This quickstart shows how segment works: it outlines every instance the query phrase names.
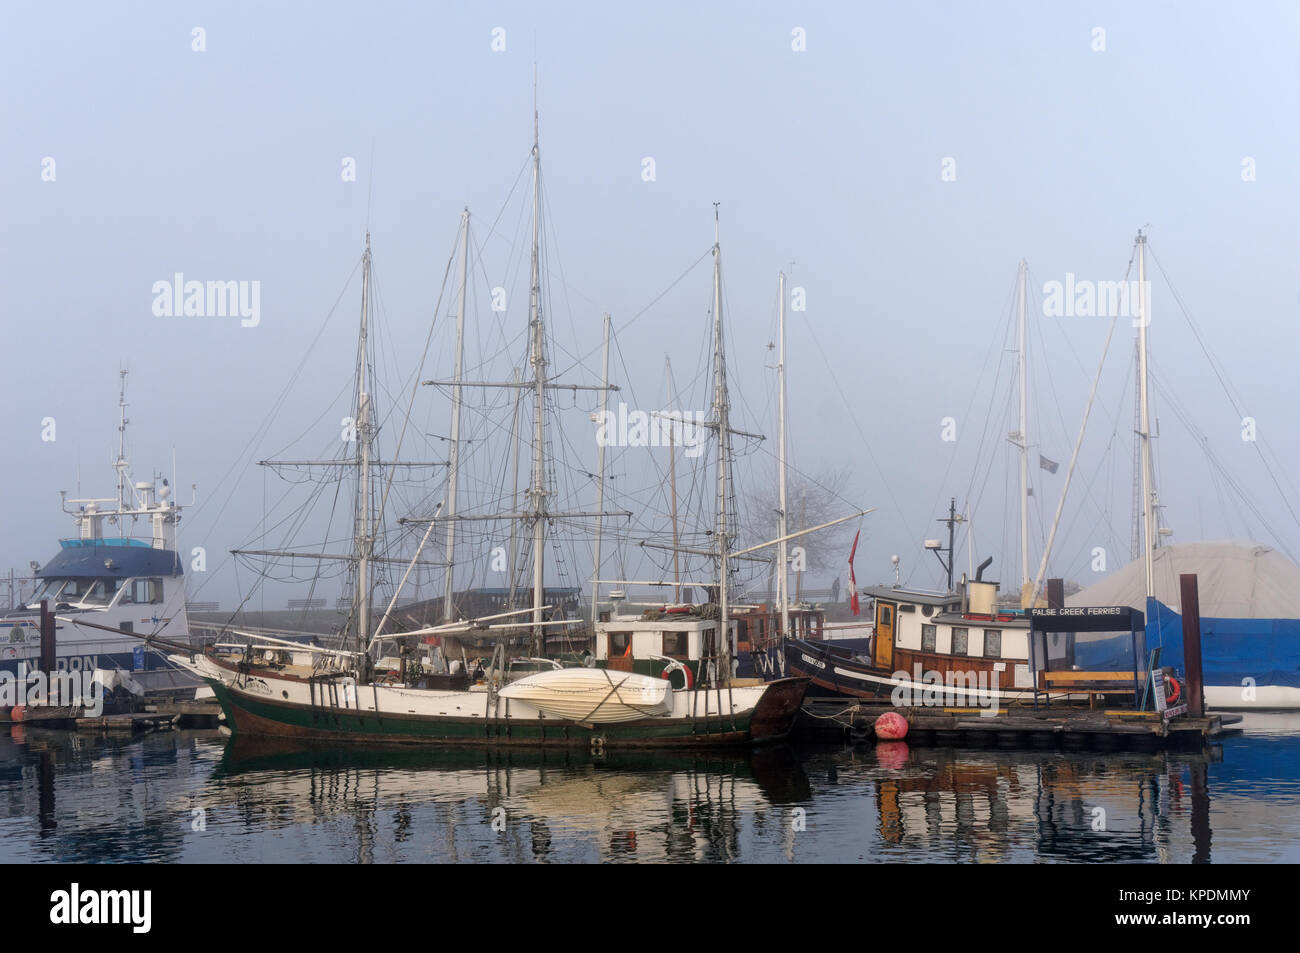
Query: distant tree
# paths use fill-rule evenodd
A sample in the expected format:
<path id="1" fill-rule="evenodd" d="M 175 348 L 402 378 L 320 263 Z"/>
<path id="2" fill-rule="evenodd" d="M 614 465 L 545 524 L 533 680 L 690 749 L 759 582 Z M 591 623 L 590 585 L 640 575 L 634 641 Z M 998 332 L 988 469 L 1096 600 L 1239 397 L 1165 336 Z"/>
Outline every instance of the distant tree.
<path id="1" fill-rule="evenodd" d="M 847 469 L 827 468 L 811 476 L 789 475 L 787 482 L 787 527 L 791 533 L 848 515 L 854 508 L 843 499 L 850 475 Z M 804 572 L 824 577 L 828 574 L 845 572 L 850 544 L 857 525 L 851 521 L 789 541 L 788 548 L 792 564 L 798 555 L 796 547 L 802 548 Z M 745 525 L 747 535 L 754 541 L 773 539 L 777 536 L 779 485 L 775 479 L 753 493 L 746 508 Z M 764 551 L 772 560 L 767 582 L 768 599 L 775 596 L 776 547 Z M 795 578 L 793 565 L 790 585 L 791 599 L 795 593 Z"/>

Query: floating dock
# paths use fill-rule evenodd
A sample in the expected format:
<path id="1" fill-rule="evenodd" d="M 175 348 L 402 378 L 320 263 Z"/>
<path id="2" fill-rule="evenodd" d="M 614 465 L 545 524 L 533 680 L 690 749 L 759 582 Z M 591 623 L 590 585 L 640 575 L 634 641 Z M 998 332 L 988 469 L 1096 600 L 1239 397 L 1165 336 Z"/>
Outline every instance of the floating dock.
<path id="1" fill-rule="evenodd" d="M 74 730 L 86 732 L 132 733 L 180 728 L 212 728 L 218 725 L 220 706 L 214 701 L 185 701 L 159 700 L 141 705 L 137 711 L 86 716 L 82 708 L 56 707 L 30 707 L 23 709 L 19 718 L 13 718 L 10 711 L 0 711 L 0 726 L 27 726 L 32 728 Z"/>
<path id="2" fill-rule="evenodd" d="M 905 742 L 915 745 L 1024 748 L 1045 747 L 1089 749 L 1152 748 L 1200 749 L 1238 731 L 1239 715 L 1213 713 L 1202 717 L 1180 715 L 1166 721 L 1160 712 L 1125 709 L 1096 710 L 1061 707 L 1043 708 L 1013 707 L 996 710 L 977 708 L 905 708 L 887 704 L 845 699 L 806 698 L 792 740 L 810 742 L 875 741 L 874 722 L 884 712 L 896 712 L 907 720 L 909 727 Z"/>

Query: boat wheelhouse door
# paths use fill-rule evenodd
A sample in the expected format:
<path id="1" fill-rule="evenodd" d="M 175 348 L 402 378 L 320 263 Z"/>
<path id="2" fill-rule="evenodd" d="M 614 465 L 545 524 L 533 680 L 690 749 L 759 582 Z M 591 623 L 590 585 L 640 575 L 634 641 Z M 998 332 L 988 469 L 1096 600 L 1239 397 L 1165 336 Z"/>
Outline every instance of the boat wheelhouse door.
<path id="1" fill-rule="evenodd" d="M 876 609 L 873 663 L 876 668 L 893 670 L 893 663 L 896 605 L 877 600 Z"/>

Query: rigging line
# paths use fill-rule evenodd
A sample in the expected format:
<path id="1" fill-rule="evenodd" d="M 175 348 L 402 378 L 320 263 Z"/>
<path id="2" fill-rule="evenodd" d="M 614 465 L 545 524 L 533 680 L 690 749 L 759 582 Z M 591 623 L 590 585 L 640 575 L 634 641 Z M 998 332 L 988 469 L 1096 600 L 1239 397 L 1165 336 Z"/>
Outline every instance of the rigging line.
<path id="1" fill-rule="evenodd" d="M 1289 549 L 1277 534 L 1272 530 L 1271 523 L 1251 500 L 1241 487 L 1209 448 L 1208 440 L 1176 400 L 1162 378 L 1155 375 L 1153 367 L 1152 379 L 1162 394 L 1170 401 L 1170 405 L 1177 419 L 1182 422 L 1194 438 L 1200 438 L 1207 452 L 1207 458 L 1219 471 L 1227 484 L 1259 522 L 1261 526 L 1274 540 L 1280 549 L 1290 557 L 1291 553 Z"/>
<path id="2" fill-rule="evenodd" d="M 823 348 L 811 322 L 805 322 L 808 332 L 821 357 L 823 364 L 838 392 L 851 420 L 861 439 L 863 447 L 902 522 L 910 535 L 915 538 L 912 526 L 905 517 L 892 488 L 889 484 L 872 449 L 871 444 L 865 433 Z"/>
<path id="3" fill-rule="evenodd" d="M 1014 320 L 1018 278 L 1013 283 L 1007 302 L 1007 309 L 999 357 L 991 386 L 989 401 L 971 469 L 971 479 L 966 492 L 966 502 L 971 502 L 980 467 L 993 418 L 993 410 L 1002 377 L 1004 364 L 1008 361 L 1008 345 Z M 985 356 L 984 368 L 986 368 L 993 353 L 994 337 Z M 973 407 L 978 393 L 978 379 L 977 386 L 972 395 L 968 410 Z M 990 450 L 990 470 L 993 460 L 997 455 L 995 450 Z M 972 505 L 967 517 L 973 517 L 974 505 Z M 982 367 L 979 380 L 983 378 L 984 371 Z M 937 500 L 931 507 L 939 505 Z"/>
<path id="4" fill-rule="evenodd" d="M 1065 421 L 1058 392 L 1055 387 L 1054 376 L 1050 373 L 1046 375 L 1064 440 L 1069 441 L 1068 428 Z M 1085 487 L 1085 493 L 1088 500 L 1094 506 L 1100 518 L 1105 519 L 1105 510 L 1092 495 L 1090 491 L 1091 481 Z M 1045 542 L 1044 530 L 1045 526 L 1042 497 L 1036 497 L 1040 523 L 1040 541 Z M 1046 355 L 1047 351 L 1045 337 L 1039 328 L 1039 336 L 1040 354 Z M 1101 410 L 1105 413 L 1106 409 L 1103 401 Z M 1041 455 L 1042 445 L 1041 440 L 1039 446 Z M 1060 337 L 1067 337 L 1063 333 Z"/>
<path id="5" fill-rule="evenodd" d="M 1221 387 L 1239 418 L 1244 417 L 1238 401 L 1234 396 L 1216 362 L 1212 356 L 1182 299 L 1153 250 L 1151 256 L 1170 289 L 1177 304 Z M 1282 487 L 1272 467 L 1263 453 L 1258 440 L 1253 441 L 1257 453 L 1293 521 L 1300 528 L 1300 518 Z"/>
<path id="6" fill-rule="evenodd" d="M 652 308 L 694 270 L 702 262 L 711 256 L 714 246 L 710 244 L 706 251 L 702 254 L 675 279 L 646 305 L 615 329 L 619 333 L 626 331 L 630 326 Z M 581 356 L 578 361 L 566 368 L 559 376 L 580 365 L 599 351 L 599 345 Z"/>
<path id="7" fill-rule="evenodd" d="M 271 405 L 271 409 L 235 460 L 218 481 L 214 495 L 238 468 L 242 477 L 252 463 L 251 454 L 245 461 L 244 456 L 268 433 L 276 415 L 305 368 L 308 360 L 322 337 L 351 283 L 361 263 L 359 258 L 352 271 L 313 339 L 298 366 Z M 217 526 L 233 498 L 239 482 L 238 478 L 217 513 L 212 524 L 213 530 Z M 204 513 L 204 504 L 200 503 L 195 507 L 196 515 Z M 241 469 L 240 460 L 244 463 Z"/>
<path id="8" fill-rule="evenodd" d="M 485 235 L 485 240 L 495 237 L 507 242 L 513 248 L 516 243 L 507 239 L 503 235 L 498 235 L 496 229 L 523 177 L 525 171 L 531 166 L 532 158 L 531 147 L 518 172 L 515 180 Z"/>
<path id="9" fill-rule="evenodd" d="M 420 388 L 424 370 L 450 274 L 458 253 L 455 249 L 457 243 L 453 243 L 453 250 L 448 259 L 426 340 L 411 391 L 411 396 L 394 451 L 394 460 L 399 459 L 415 400 Z M 397 468 L 390 468 L 389 478 L 382 495 L 375 523 L 380 526 L 383 521 L 390 489 Z"/>

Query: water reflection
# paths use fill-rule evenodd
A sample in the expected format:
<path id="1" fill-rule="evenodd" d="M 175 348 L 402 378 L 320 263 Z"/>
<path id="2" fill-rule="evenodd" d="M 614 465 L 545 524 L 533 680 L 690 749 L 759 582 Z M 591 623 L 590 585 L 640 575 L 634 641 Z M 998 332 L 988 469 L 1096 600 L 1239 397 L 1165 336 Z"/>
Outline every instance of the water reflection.
<path id="1" fill-rule="evenodd" d="M 26 728 L 0 737 L 0 859 L 11 861 L 397 862 L 741 862 L 826 861 L 1035 862 L 1250 862 L 1300 859 L 1300 718 L 1256 719 L 1245 735 L 1203 753 L 1077 752 L 910 748 L 905 743 L 798 750 L 779 748 L 747 754 L 613 754 L 598 760 L 583 752 L 315 748 L 227 739 L 213 732 L 170 732 L 120 740 Z"/>
<path id="2" fill-rule="evenodd" d="M 420 814 L 426 840 L 438 845 L 437 859 L 523 861 L 587 860 L 730 861 L 743 859 L 742 841 L 748 828 L 781 828 L 782 805 L 806 802 L 811 794 L 793 750 L 781 747 L 748 754 L 614 754 L 596 759 L 586 752 L 396 749 L 345 750 L 305 747 L 238 739 L 227 747 L 208 790 L 218 805 L 232 805 L 250 825 L 274 830 L 351 814 L 357 823 L 356 862 L 377 861 L 372 826 L 390 813 L 396 818 L 395 843 L 407 839 L 415 812 Z"/>

